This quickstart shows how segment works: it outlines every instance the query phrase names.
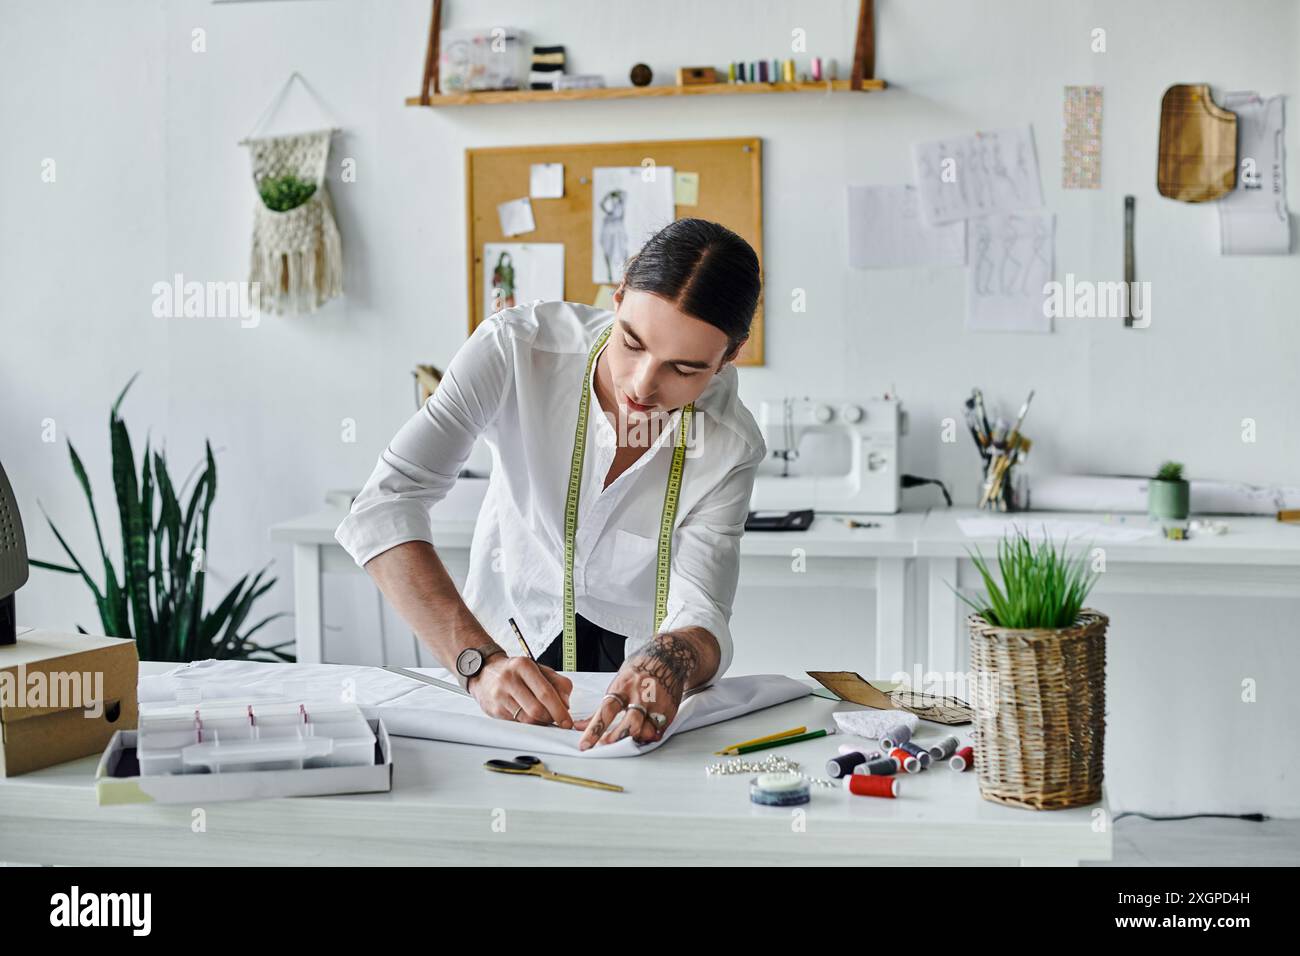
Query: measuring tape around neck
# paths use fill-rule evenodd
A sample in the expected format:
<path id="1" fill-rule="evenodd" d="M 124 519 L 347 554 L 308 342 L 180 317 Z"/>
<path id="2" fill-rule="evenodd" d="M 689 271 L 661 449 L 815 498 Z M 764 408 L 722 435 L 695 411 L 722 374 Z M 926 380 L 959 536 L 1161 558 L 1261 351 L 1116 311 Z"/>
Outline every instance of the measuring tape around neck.
<path id="1" fill-rule="evenodd" d="M 592 370 L 601 349 L 610 336 L 612 324 L 602 332 L 591 348 L 581 389 L 565 508 L 562 655 L 562 670 L 576 671 L 576 614 L 573 572 L 579 498 L 585 452 Z M 656 563 L 655 606 L 653 628 L 656 632 L 666 615 L 671 558 L 671 538 L 680 495 L 680 489 L 685 457 L 685 437 L 689 430 L 695 406 L 691 403 L 683 407 L 671 463 L 661 518 Z"/>

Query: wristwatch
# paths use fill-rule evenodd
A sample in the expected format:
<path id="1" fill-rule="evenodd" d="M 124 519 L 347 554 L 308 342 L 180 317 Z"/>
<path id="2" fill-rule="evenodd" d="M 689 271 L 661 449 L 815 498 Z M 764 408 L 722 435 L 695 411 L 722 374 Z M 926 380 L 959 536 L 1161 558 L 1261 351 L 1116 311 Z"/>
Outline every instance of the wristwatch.
<path id="1" fill-rule="evenodd" d="M 457 679 L 462 689 L 467 689 L 469 679 L 479 673 L 488 658 L 498 653 L 505 653 L 504 649 L 494 643 L 489 643 L 478 647 L 465 649 L 457 656 L 455 669 Z"/>

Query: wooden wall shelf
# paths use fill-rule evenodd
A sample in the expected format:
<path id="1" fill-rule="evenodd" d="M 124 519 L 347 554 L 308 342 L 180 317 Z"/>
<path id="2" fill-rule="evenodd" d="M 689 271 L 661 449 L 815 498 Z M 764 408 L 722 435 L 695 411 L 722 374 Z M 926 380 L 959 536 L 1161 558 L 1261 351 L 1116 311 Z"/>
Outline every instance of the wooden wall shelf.
<path id="1" fill-rule="evenodd" d="M 433 107 L 584 100 L 599 100 L 646 97 L 669 97 L 691 95 L 719 95 L 775 93 L 852 92 L 851 80 L 838 80 L 821 82 L 769 83 L 719 83 L 681 86 L 611 87 L 552 91 L 548 90 L 510 90 L 430 95 L 426 104 L 419 95 L 405 99 L 406 106 L 429 106 Z M 864 80 L 860 92 L 880 91 L 886 88 L 885 80 Z"/>
<path id="2" fill-rule="evenodd" d="M 692 85 L 626 86 L 565 90 L 508 90 L 461 93 L 444 93 L 439 90 L 439 52 L 443 0 L 434 0 L 420 95 L 406 98 L 405 105 L 435 107 L 677 96 L 820 92 L 872 92 L 886 89 L 885 81 L 874 78 L 875 50 L 873 0 L 860 0 L 853 65 L 850 79 L 817 82 L 723 83 Z"/>

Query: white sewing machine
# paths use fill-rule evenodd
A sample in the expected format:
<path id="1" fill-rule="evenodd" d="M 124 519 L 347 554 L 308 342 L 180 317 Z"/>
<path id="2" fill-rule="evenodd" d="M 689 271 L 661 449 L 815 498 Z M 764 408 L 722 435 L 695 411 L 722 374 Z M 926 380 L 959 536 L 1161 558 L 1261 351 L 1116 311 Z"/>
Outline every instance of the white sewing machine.
<path id="1" fill-rule="evenodd" d="M 890 514 L 899 511 L 900 494 L 899 439 L 905 424 L 900 402 L 895 398 L 876 398 L 864 400 L 802 397 L 760 403 L 758 422 L 768 447 L 768 457 L 759 470 L 750 504 L 754 511 L 813 509 L 828 512 L 836 511 Z"/>

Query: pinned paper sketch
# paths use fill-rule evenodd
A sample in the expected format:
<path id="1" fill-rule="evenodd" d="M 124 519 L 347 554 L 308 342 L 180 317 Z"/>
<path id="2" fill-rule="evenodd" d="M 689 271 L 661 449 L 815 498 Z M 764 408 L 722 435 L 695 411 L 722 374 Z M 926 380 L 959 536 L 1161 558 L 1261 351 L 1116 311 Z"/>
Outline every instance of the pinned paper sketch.
<path id="1" fill-rule="evenodd" d="M 923 266 L 960 266 L 966 261 L 966 238 L 964 225 L 960 223 L 932 226 L 926 224 L 920 214 L 919 197 L 916 187 L 909 185 L 886 186 L 848 186 L 848 210 L 849 264 L 856 269 L 877 269 Z"/>
<path id="2" fill-rule="evenodd" d="M 1224 95 L 1223 106 L 1237 115 L 1239 142 L 1236 187 L 1217 202 L 1220 223 L 1221 253 L 1225 255 L 1242 255 L 1287 254 L 1290 248 L 1291 234 L 1285 187 L 1284 124 L 1284 101 L 1282 95 L 1264 99 L 1254 92 L 1231 92 Z"/>
<path id="3" fill-rule="evenodd" d="M 592 281 L 597 284 L 617 284 L 621 279 L 626 260 L 640 249 L 649 237 L 675 219 L 674 197 L 675 177 L 673 167 L 598 167 L 593 170 L 592 250 L 593 254 Z"/>
<path id="4" fill-rule="evenodd" d="M 547 301 L 559 301 L 564 299 L 564 243 L 485 243 L 484 248 L 484 318 L 504 309 L 540 300 Z"/>
<path id="5" fill-rule="evenodd" d="M 518 199 L 499 204 L 497 208 L 502 232 L 506 237 L 530 232 L 535 229 L 535 222 L 530 201 L 528 197 Z"/>
<path id="6" fill-rule="evenodd" d="M 916 183 L 920 191 L 923 215 L 928 223 L 937 224 L 997 213 L 1041 208 L 1043 203 L 1032 130 L 1029 126 L 984 132 L 913 145 Z"/>
<path id="7" fill-rule="evenodd" d="M 1064 129 L 1062 159 L 1062 187 L 1096 189 L 1100 188 L 1101 154 L 1101 130 L 1103 95 L 1102 86 L 1065 86 Z"/>
<path id="8" fill-rule="evenodd" d="M 1052 322 L 1044 307 L 1046 297 L 1045 286 L 1052 280 L 1054 256 L 1054 215 L 1050 213 L 993 215 L 968 222 L 969 288 L 966 328 L 972 331 L 1003 331 L 1052 332 Z"/>
<path id="9" fill-rule="evenodd" d="M 530 198 L 562 198 L 564 194 L 563 172 L 564 168 L 562 163 L 530 164 Z"/>

